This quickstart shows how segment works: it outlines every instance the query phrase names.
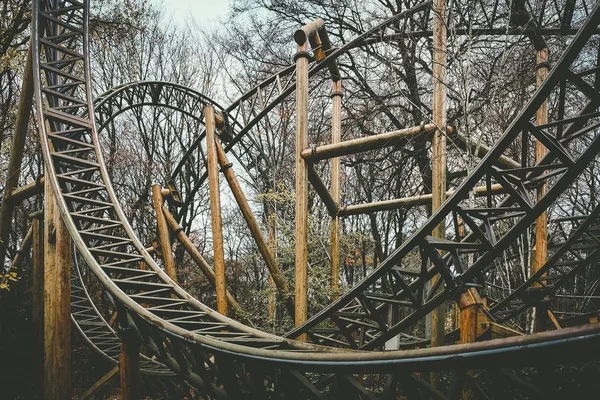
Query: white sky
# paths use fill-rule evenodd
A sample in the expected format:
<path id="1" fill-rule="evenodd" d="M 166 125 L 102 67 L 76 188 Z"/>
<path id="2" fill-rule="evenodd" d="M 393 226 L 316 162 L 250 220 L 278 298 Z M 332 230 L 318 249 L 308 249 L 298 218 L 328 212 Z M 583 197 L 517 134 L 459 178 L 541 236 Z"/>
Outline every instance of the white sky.
<path id="1" fill-rule="evenodd" d="M 219 18 L 223 18 L 227 13 L 230 1 L 228 0 L 152 0 L 152 3 L 158 6 L 162 3 L 167 14 L 165 15 L 168 17 L 172 15 L 174 23 L 184 25 L 192 17 L 198 24 L 201 27 L 217 22 Z"/>

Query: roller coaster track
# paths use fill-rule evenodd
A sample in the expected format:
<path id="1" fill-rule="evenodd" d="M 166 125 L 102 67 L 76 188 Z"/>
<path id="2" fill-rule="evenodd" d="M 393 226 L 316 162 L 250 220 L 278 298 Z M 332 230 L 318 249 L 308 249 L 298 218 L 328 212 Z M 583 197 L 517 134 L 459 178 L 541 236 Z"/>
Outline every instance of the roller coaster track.
<path id="1" fill-rule="evenodd" d="M 62 217 L 86 265 L 97 277 L 120 316 L 162 363 L 212 397 L 249 398 L 325 398 L 342 394 L 358 398 L 373 398 L 395 392 L 398 381 L 405 373 L 443 369 L 477 369 L 492 363 L 517 365 L 530 363 L 533 358 L 558 360 L 576 351 L 583 355 L 587 345 L 600 341 L 600 328 L 597 324 L 516 338 L 437 348 L 390 352 L 345 350 L 294 341 L 252 329 L 216 313 L 187 294 L 159 268 L 134 235 L 113 191 L 99 146 L 90 87 L 87 26 L 89 2 L 44 0 L 34 2 L 32 31 L 36 109 L 47 178 L 51 183 Z M 443 206 L 375 271 L 346 294 L 288 336 L 308 332 L 315 342 L 365 349 L 375 349 L 436 306 L 457 294 L 491 263 L 502 251 L 567 189 L 600 152 L 596 109 L 600 103 L 597 87 L 585 81 L 596 69 L 596 63 L 580 71 L 589 58 L 584 50 L 600 23 L 600 5 L 596 4 L 542 86 L 488 154 Z M 537 166 L 523 160 L 520 169 L 496 170 L 492 164 L 511 144 L 522 139 L 523 145 L 535 136 L 551 151 Z M 541 104 L 564 81 L 568 99 L 574 94 L 588 98 L 586 106 L 572 105 L 568 112 L 545 126 L 536 126 L 529 121 Z M 489 186 L 494 181 L 501 184 L 508 194 L 499 206 L 490 198 L 478 208 L 463 206 L 470 190 L 482 181 Z M 459 214 L 472 232 L 461 241 L 437 240 L 427 236 L 435 225 Z M 402 13 L 357 39 L 360 43 L 383 36 L 383 29 L 429 11 L 428 3 Z M 412 310 L 405 319 L 388 326 L 381 318 L 392 303 Z M 527 191 L 541 179 L 552 180 L 548 194 L 538 201 L 530 199 Z M 426 282 L 438 272 L 442 277 L 438 292 L 423 302 L 421 295 Z M 383 393 L 380 386 L 352 374 L 391 373 Z M 250 119 L 228 146 L 232 146 L 266 113 L 265 108 Z M 420 269 L 411 270 L 401 264 L 407 255 L 420 256 Z M 462 259 L 465 254 L 474 254 L 475 262 L 466 268 Z M 329 53 L 329 61 L 347 51 L 347 47 Z M 286 86 L 278 97 L 281 102 L 294 88 Z M 326 61 L 312 67 L 313 74 L 326 65 Z M 497 221 L 507 221 L 508 228 L 499 230 Z M 149 270 L 138 269 L 140 260 L 148 264 Z M 441 257 L 437 250 L 445 250 L 449 256 Z"/>
<path id="2" fill-rule="evenodd" d="M 118 364 L 120 353 L 120 347 L 121 341 L 115 331 L 108 322 L 104 319 L 92 300 L 83 282 L 80 269 L 77 262 L 73 262 L 71 281 L 71 318 L 75 326 L 90 347 L 103 355 L 111 364 Z M 143 355 L 141 355 L 140 369 L 146 374 L 172 376 L 173 372 L 157 361 Z"/>

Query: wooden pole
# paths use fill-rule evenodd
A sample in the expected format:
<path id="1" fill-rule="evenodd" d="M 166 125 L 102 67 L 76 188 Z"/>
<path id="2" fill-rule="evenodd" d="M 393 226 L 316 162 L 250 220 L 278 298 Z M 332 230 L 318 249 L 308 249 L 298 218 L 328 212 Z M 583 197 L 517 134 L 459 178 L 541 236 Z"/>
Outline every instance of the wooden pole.
<path id="1" fill-rule="evenodd" d="M 257 245 L 259 251 L 266 264 L 272 278 L 277 288 L 284 299 L 291 316 L 293 317 L 294 313 L 294 303 L 287 284 L 280 270 L 275 261 L 273 254 L 270 250 L 263 236 L 259 225 L 255 218 L 251 208 L 235 175 L 227 156 L 222 147 L 218 138 L 215 138 L 215 146 L 217 154 L 218 162 L 235 199 Z"/>
<path id="2" fill-rule="evenodd" d="M 307 163 L 302 156 L 302 151 L 308 147 L 308 71 L 309 57 L 307 44 L 305 43 L 297 46 L 296 63 L 296 163 L 296 182 L 295 186 L 296 194 L 295 221 L 295 327 L 301 326 L 307 319 L 308 311 L 307 287 L 308 279 L 307 240 L 308 218 L 308 168 Z M 307 334 L 297 337 L 301 341 L 307 341 Z"/>
<path id="3" fill-rule="evenodd" d="M 338 205 L 333 199 L 328 188 L 323 182 L 320 177 L 313 164 L 307 162 L 308 175 L 308 179 L 312 185 L 315 191 L 323 201 L 331 217 L 338 214 Z"/>
<path id="4" fill-rule="evenodd" d="M 122 338 L 120 352 L 119 367 L 120 373 L 121 395 L 122 400 L 141 400 L 140 374 L 139 365 L 140 342 L 133 332 L 125 332 Z"/>
<path id="5" fill-rule="evenodd" d="M 59 400 L 71 398 L 70 360 L 71 342 L 70 306 L 71 239 L 56 205 L 50 183 L 47 181 L 45 185 L 44 232 L 44 372 L 44 398 L 50 400 Z"/>
<path id="6" fill-rule="evenodd" d="M 22 186 L 15 188 L 13 188 L 7 196 L 7 201 L 11 203 L 14 206 L 19 204 L 26 199 L 33 196 L 37 194 L 43 193 L 44 187 L 44 177 L 43 175 L 34 181 Z"/>
<path id="7" fill-rule="evenodd" d="M 207 162 L 209 186 L 211 215 L 211 221 L 213 245 L 215 281 L 217 304 L 217 311 L 223 315 L 227 315 L 226 285 L 225 278 L 225 269 L 221 211 L 218 169 L 219 168 L 217 151 L 215 133 L 215 115 L 213 106 L 205 106 L 205 113 L 207 153 Z"/>
<path id="8" fill-rule="evenodd" d="M 477 328 L 478 324 L 478 315 L 480 314 L 481 304 L 471 304 L 460 311 L 460 343 L 464 344 L 477 342 L 478 332 Z M 461 398 L 464 400 L 476 399 L 475 394 L 471 388 L 467 385 L 462 387 L 462 393 Z"/>
<path id="9" fill-rule="evenodd" d="M 277 257 L 277 215 L 275 211 L 271 211 L 268 216 L 268 222 L 267 220 L 268 228 L 268 245 L 271 252 L 276 261 Z M 269 319 L 275 319 L 276 315 L 276 288 L 275 283 L 271 274 L 269 274 L 269 286 L 268 307 L 268 311 Z"/>
<path id="10" fill-rule="evenodd" d="M 316 162 L 321 160 L 364 152 L 376 149 L 395 145 L 399 141 L 410 139 L 426 133 L 431 133 L 435 132 L 437 128 L 434 123 L 373 135 L 347 140 L 342 142 L 341 137 L 336 142 L 312 148 L 304 148 L 301 154 L 307 161 Z M 340 91 L 333 91 L 332 96 L 334 104 L 333 118 L 341 118 L 341 100 L 342 96 L 341 87 L 341 80 L 333 83 L 334 88 L 339 87 Z M 454 133 L 454 128 L 448 127 L 449 133 Z M 332 134 L 334 129 L 340 130 L 341 122 L 340 127 L 336 129 L 332 124 Z M 339 110 L 336 116 L 336 107 Z"/>
<path id="11" fill-rule="evenodd" d="M 33 359 L 34 365 L 33 370 L 33 388 L 34 386 L 33 397 L 36 399 L 43 399 L 44 363 L 44 293 L 44 242 L 43 221 L 42 223 L 43 214 L 40 213 L 32 218 L 33 241 L 32 242 L 32 309 L 33 343 L 34 355 Z"/>
<path id="12" fill-rule="evenodd" d="M 388 200 L 377 202 L 346 206 L 339 209 L 338 214 L 343 217 L 379 211 L 390 210 L 421 205 L 430 205 L 432 202 L 432 194 L 421 195 Z M 488 194 L 487 186 L 479 186 L 473 189 L 476 197 L 485 196 Z M 495 194 L 504 193 L 504 190 L 501 184 L 493 184 L 490 188 L 490 193 Z M 454 194 L 455 190 L 448 190 L 445 195 L 450 196 Z"/>
<path id="13" fill-rule="evenodd" d="M 446 18 L 446 7 L 445 0 L 434 0 L 433 25 L 433 102 L 432 106 L 433 116 L 433 122 L 437 128 L 434 134 L 432 142 L 432 213 L 439 209 L 446 199 L 446 109 L 447 103 L 445 82 L 446 78 L 446 38 L 447 34 L 445 22 Z M 441 305 L 431 313 L 431 347 L 444 345 L 444 329 L 445 305 Z M 445 226 L 443 221 L 432 231 L 432 236 L 439 238 L 445 238 Z M 436 275 L 432 280 L 431 287 L 433 288 L 440 276 Z M 433 384 L 437 386 L 437 378 L 434 378 Z"/>
<path id="14" fill-rule="evenodd" d="M 548 237 L 547 224 L 548 220 L 546 210 L 536 220 L 536 226 L 534 254 L 532 256 L 531 275 L 535 274 L 546 262 L 547 258 Z M 548 48 L 536 51 L 536 86 L 541 86 L 548 74 L 549 69 L 548 64 Z M 546 330 L 546 311 L 535 306 L 534 311 L 533 332 L 540 332 Z M 536 114 L 536 122 L 537 126 L 543 125 L 548 123 L 548 103 L 546 99 L 541 105 Z M 536 140 L 536 152 L 535 154 L 536 164 L 544 158 L 548 154 L 548 149 L 538 140 Z M 537 188 L 537 200 L 539 201 L 546 193 L 548 189 L 548 182 L 544 179 Z M 539 282 L 534 285 L 539 286 Z"/>
<path id="15" fill-rule="evenodd" d="M 11 273 L 17 273 L 18 267 L 20 266 L 26 252 L 28 252 L 30 247 L 32 243 L 33 235 L 33 229 L 34 228 L 30 227 L 19 247 L 19 249 L 15 255 L 7 272 L 1 277 L 0 281 L 0 285 L 4 284 L 10 279 Z"/>
<path id="16" fill-rule="evenodd" d="M 116 365 L 102 377 L 83 393 L 77 398 L 80 400 L 85 400 L 92 396 L 110 380 L 114 376 L 119 372 L 119 365 Z"/>
<path id="17" fill-rule="evenodd" d="M 331 244 L 331 291 L 334 298 L 339 297 L 340 257 L 340 218 L 338 213 L 332 217 L 331 224 L 331 234 L 330 238 Z M 336 144 L 341 142 L 341 113 L 343 92 L 342 91 L 342 80 L 332 82 L 332 144 Z M 335 157 L 331 159 L 331 196 L 333 200 L 339 207 L 341 196 L 340 192 L 341 188 L 341 166 L 339 157 Z"/>
<path id="18" fill-rule="evenodd" d="M 178 223 L 165 206 L 163 206 L 163 212 L 168 225 L 175 234 L 178 240 L 184 247 L 194 262 L 199 266 L 201 271 L 209 281 L 213 287 L 216 287 L 216 280 L 214 272 L 208 263 L 195 246 Z M 242 311 L 241 307 L 227 289 L 226 294 L 228 304 L 232 307 L 237 314 L 241 315 Z"/>
<path id="19" fill-rule="evenodd" d="M 437 129 L 436 125 L 432 123 L 385 133 L 362 137 L 341 142 L 328 144 L 304 150 L 301 155 L 308 161 L 315 162 L 326 159 L 358 153 L 394 145 L 415 137 L 423 135 L 427 135 L 435 133 Z M 483 144 L 475 142 L 461 134 L 457 132 L 455 128 L 451 126 L 447 126 L 445 130 L 447 134 L 452 138 L 457 146 L 462 149 L 467 149 L 481 158 L 488 154 L 491 149 Z M 522 165 L 509 157 L 502 155 L 497 159 L 497 165 L 507 168 L 518 168 Z"/>
<path id="20" fill-rule="evenodd" d="M 13 203 L 7 200 L 12 189 L 17 187 L 20 175 L 29 118 L 33 100 L 33 85 L 32 56 L 31 43 L 30 43 L 27 57 L 25 67 L 14 131 L 8 168 L 4 188 L 4 197 L 0 211 L 0 265 L 4 265 L 4 260 L 12 226 L 13 211 L 14 207 Z"/>
<path id="21" fill-rule="evenodd" d="M 168 276 L 177 283 L 177 276 L 174 257 L 172 252 L 170 236 L 166 221 L 163 212 L 163 206 L 164 200 L 161 191 L 161 185 L 155 183 L 152 187 L 152 192 L 153 202 L 156 214 L 159 238 L 165 270 Z"/>

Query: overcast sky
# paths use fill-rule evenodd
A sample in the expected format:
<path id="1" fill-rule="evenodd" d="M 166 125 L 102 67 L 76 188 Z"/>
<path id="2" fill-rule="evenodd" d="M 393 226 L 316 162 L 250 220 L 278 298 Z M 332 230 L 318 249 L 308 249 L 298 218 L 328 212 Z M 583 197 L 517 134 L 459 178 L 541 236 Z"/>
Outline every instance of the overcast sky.
<path id="1" fill-rule="evenodd" d="M 158 5 L 162 3 L 168 16 L 172 15 L 175 23 L 183 25 L 191 16 L 201 26 L 215 22 L 226 15 L 230 0 L 152 0 L 152 3 Z"/>

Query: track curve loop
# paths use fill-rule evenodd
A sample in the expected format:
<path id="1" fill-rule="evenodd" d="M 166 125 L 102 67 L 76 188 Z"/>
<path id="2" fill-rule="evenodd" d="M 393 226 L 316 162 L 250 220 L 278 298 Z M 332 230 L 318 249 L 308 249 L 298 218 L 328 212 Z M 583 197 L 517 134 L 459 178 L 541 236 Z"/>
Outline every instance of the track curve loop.
<path id="1" fill-rule="evenodd" d="M 151 351 L 167 366 L 201 389 L 210 397 L 251 398 L 325 398 L 347 382 L 356 397 L 376 396 L 349 375 L 353 373 L 389 372 L 393 365 L 406 371 L 454 368 L 467 358 L 473 368 L 494 360 L 523 362 L 550 346 L 554 349 L 550 357 L 558 358 L 600 339 L 600 327 L 594 325 L 490 342 L 397 352 L 366 352 L 342 350 L 302 343 L 261 332 L 224 317 L 197 301 L 178 286 L 158 267 L 135 236 L 125 217 L 109 180 L 100 149 L 93 115 L 88 54 L 88 1 L 39 0 L 33 3 L 33 41 L 35 96 L 38 122 L 47 178 L 51 184 L 63 219 L 88 268 L 98 277 L 118 312 Z M 414 249 L 420 249 L 427 262 L 420 273 L 421 280 L 404 281 L 403 277 L 392 276 L 393 299 L 410 297 L 409 292 L 435 273 L 443 274 L 443 293 L 416 307 L 425 310 L 443 301 L 462 283 L 467 282 L 508 243 L 511 235 L 525 228 L 560 195 L 566 182 L 572 181 L 600 151 L 600 139 L 594 116 L 600 97 L 596 89 L 580 79 L 580 72 L 570 70 L 600 23 L 600 5 L 596 4 L 589 17 L 544 84 L 478 167 L 436 214 L 370 276 L 349 293 L 292 334 L 308 330 L 314 336 L 316 324 L 340 311 L 356 315 L 342 325 L 363 332 L 367 340 L 361 348 L 375 347 L 387 337 L 399 332 L 400 325 L 388 326 L 369 320 L 376 317 L 371 308 L 379 309 L 390 303 L 389 296 L 373 296 L 365 291 Z M 501 210 L 517 219 L 509 230 L 496 238 L 472 225 L 473 233 L 462 241 L 435 242 L 426 233 L 454 212 L 470 212 L 457 206 L 486 175 L 500 181 L 509 193 Z M 521 185 L 508 175 L 523 171 L 498 172 L 490 166 L 519 135 L 528 132 L 543 138 L 551 149 L 543 168 L 556 170 L 556 182 L 539 202 L 528 201 Z M 554 140 L 544 131 L 552 127 L 536 127 L 529 122 L 531 115 L 562 79 L 567 79 L 591 100 L 579 113 L 576 122 L 570 121 L 564 137 Z M 448 266 L 448 259 L 434 256 L 435 248 L 479 253 L 476 263 L 465 271 L 459 271 L 459 262 Z M 565 153 L 565 146 L 583 136 L 591 143 L 579 152 Z M 427 8 L 427 3 L 393 18 L 394 23 Z M 531 181 L 540 176 L 540 168 L 526 166 L 526 177 Z M 340 333 L 328 334 L 330 340 L 336 335 L 349 343 L 355 339 L 335 324 Z M 140 260 L 148 264 L 149 270 L 138 269 Z M 339 49 L 329 56 L 335 58 L 344 52 Z M 483 213 L 482 207 L 472 213 Z M 557 123 L 568 124 L 565 118 Z"/>

